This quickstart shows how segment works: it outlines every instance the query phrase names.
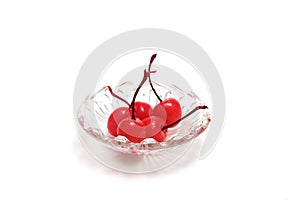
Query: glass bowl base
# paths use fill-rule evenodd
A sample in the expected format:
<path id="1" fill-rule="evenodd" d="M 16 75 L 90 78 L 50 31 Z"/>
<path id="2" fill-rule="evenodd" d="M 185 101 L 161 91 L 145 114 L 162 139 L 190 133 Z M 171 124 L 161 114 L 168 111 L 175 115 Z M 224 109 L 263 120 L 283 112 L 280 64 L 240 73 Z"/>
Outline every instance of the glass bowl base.
<path id="1" fill-rule="evenodd" d="M 172 165 L 184 155 L 191 146 L 194 140 L 192 140 L 189 142 L 175 147 L 158 151 L 153 151 L 153 153 L 145 154 L 133 154 L 121 152 L 111 148 L 104 144 L 99 143 L 98 141 L 91 137 L 82 129 L 78 129 L 79 134 L 81 142 L 87 151 L 99 162 L 109 168 L 126 173 L 131 173 L 138 174 L 154 172 L 163 169 Z"/>

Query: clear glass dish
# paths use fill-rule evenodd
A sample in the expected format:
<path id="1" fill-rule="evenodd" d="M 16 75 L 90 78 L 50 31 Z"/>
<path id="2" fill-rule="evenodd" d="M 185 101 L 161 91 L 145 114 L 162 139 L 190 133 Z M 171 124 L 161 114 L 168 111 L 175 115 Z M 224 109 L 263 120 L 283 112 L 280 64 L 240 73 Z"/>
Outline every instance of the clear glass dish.
<path id="1" fill-rule="evenodd" d="M 79 108 L 77 115 L 77 119 L 84 132 L 98 142 L 114 150 L 126 153 L 142 155 L 149 154 L 154 154 L 157 152 L 172 148 L 175 148 L 191 141 L 205 131 L 211 121 L 209 109 L 199 110 L 180 122 L 175 128 L 169 128 L 165 141 L 159 142 L 151 138 L 147 138 L 139 143 L 130 142 L 126 137 L 122 136 L 113 137 L 109 134 L 107 128 L 107 121 L 109 116 L 113 110 L 121 106 L 127 106 L 118 100 L 114 102 L 114 98 L 110 93 L 107 87 L 104 87 L 97 92 L 86 97 L 86 98 Z M 184 115 L 195 108 L 197 106 L 205 105 L 193 91 L 186 92 L 176 85 L 165 86 L 160 84 L 154 83 L 155 88 L 163 100 L 170 97 L 175 98 L 180 102 L 182 110 L 182 115 Z M 145 84 L 141 89 L 137 97 L 137 101 L 141 101 L 146 102 L 153 106 L 159 103 L 157 99 L 149 85 Z M 131 99 L 136 85 L 131 82 L 125 82 L 116 87 L 115 92 L 125 99 Z"/>
<path id="2" fill-rule="evenodd" d="M 127 173 L 145 173 L 157 171 L 170 166 L 179 160 L 184 163 L 197 158 L 203 159 L 212 151 L 220 137 L 225 115 L 225 95 L 221 79 L 212 61 L 204 50 L 195 42 L 183 35 L 169 30 L 157 29 L 139 29 L 120 34 L 109 39 L 95 49 L 88 57 L 84 63 L 77 78 L 74 91 L 73 104 L 74 118 L 78 134 L 83 147 L 100 163 L 110 168 Z M 210 109 L 204 110 L 199 110 L 182 121 L 176 128 L 168 129 L 168 134 L 164 142 L 159 143 L 152 139 L 146 139 L 139 143 L 133 143 L 122 137 L 112 137 L 107 130 L 107 121 L 110 114 L 115 108 L 127 105 L 112 97 L 105 86 L 110 85 L 113 91 L 130 103 L 134 92 L 141 80 L 144 69 L 148 68 L 149 57 L 154 54 L 158 54 L 151 68 L 158 72 L 151 75 L 151 80 L 156 83 L 155 88 L 162 98 L 173 97 L 179 101 L 184 115 L 196 106 L 205 104 Z M 147 102 L 154 106 L 158 102 L 150 88 L 146 83 L 140 91 L 137 101 Z M 189 156 L 197 153 L 195 157 Z M 178 164 L 175 168 L 182 165 Z"/>

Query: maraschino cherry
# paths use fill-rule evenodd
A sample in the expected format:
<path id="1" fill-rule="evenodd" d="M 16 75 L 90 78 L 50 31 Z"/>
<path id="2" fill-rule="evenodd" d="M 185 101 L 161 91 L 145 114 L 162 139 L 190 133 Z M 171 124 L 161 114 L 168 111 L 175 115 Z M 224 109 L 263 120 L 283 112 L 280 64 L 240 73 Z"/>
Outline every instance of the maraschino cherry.
<path id="1" fill-rule="evenodd" d="M 134 120 L 130 118 L 125 118 L 127 119 L 123 119 L 119 124 L 117 128 L 117 135 L 121 136 L 125 136 L 129 141 L 133 142 L 138 143 L 145 139 L 146 137 L 146 130 L 142 121 L 138 119 Z"/>
<path id="2" fill-rule="evenodd" d="M 142 120 L 150 116 L 150 114 L 152 111 L 152 106 L 145 102 L 139 102 L 139 101 L 134 103 L 134 107 L 135 117 Z M 132 109 L 130 107 L 130 109 L 132 113 Z"/>
<path id="3" fill-rule="evenodd" d="M 145 118 L 143 121 L 143 122 L 146 127 L 146 135 L 148 138 L 152 138 L 159 142 L 163 142 L 165 140 L 166 136 L 166 134 L 168 130 L 167 128 L 163 130 L 162 129 L 165 123 L 165 120 L 159 117 L 155 116 L 150 116 L 152 117 Z"/>
<path id="4" fill-rule="evenodd" d="M 161 102 L 155 106 L 151 113 L 151 115 L 157 116 L 167 120 L 166 121 L 165 124 L 167 125 L 176 121 L 180 119 L 182 115 L 182 112 L 180 104 L 176 99 L 172 98 L 168 98 L 164 100 L 163 101 L 157 93 L 152 83 L 150 75 L 149 76 L 149 82 L 152 89 L 157 98 L 157 99 Z M 153 54 L 151 57 L 150 62 L 148 69 L 148 71 L 150 71 L 152 64 L 153 60 L 156 58 L 157 54 Z M 172 127 L 176 126 L 178 124 L 174 124 Z"/>

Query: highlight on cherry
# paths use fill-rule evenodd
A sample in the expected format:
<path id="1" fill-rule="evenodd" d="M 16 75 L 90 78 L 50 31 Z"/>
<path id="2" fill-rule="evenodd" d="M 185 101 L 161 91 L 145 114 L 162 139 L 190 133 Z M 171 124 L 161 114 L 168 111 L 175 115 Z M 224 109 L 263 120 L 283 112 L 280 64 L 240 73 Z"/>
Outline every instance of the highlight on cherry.
<path id="1" fill-rule="evenodd" d="M 143 75 L 142 79 L 140 83 L 136 89 L 133 97 L 131 103 L 127 102 L 126 100 L 114 93 L 111 87 L 107 86 L 108 89 L 112 96 L 123 102 L 128 106 L 124 107 L 120 107 L 114 110 L 110 115 L 108 119 L 107 124 L 108 131 L 111 135 L 115 137 L 119 136 L 123 136 L 127 138 L 130 142 L 139 143 L 147 138 L 153 138 L 158 142 L 162 142 L 165 140 L 168 133 L 168 129 L 176 127 L 180 122 L 198 110 L 203 109 L 207 109 L 207 106 L 197 106 L 186 115 L 182 116 L 182 110 L 179 101 L 174 98 L 161 99 L 161 98 L 155 89 L 151 80 L 151 74 L 156 73 L 156 71 L 151 71 L 152 64 L 158 54 L 153 54 L 150 59 L 148 69 L 145 69 Z M 146 102 L 135 101 L 140 90 L 144 84 L 148 80 L 151 87 L 159 102 L 159 103 L 152 108 L 152 106 Z"/>

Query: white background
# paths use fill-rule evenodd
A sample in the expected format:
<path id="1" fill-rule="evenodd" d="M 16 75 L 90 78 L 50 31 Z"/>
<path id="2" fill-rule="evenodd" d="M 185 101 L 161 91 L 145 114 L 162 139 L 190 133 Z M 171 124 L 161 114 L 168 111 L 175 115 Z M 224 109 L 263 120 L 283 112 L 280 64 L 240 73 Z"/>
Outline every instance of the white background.
<path id="1" fill-rule="evenodd" d="M 109 196 L 120 199 L 188 199 L 300 199 L 300 168 L 299 155 L 300 149 L 299 112 L 300 58 L 300 8 L 297 1 L 230 1 L 154 1 L 115 1 L 48 1 L 0 1 L 0 118 L 1 122 L 0 139 L 0 199 L 109 199 Z M 166 28 L 182 33 L 199 43 L 210 56 L 216 65 L 223 80 L 227 99 L 227 116 L 222 136 L 213 152 L 206 159 L 199 161 L 195 159 L 153 174 L 132 176 L 113 171 L 98 164 L 81 146 L 73 124 L 72 103 L 72 94 L 77 74 L 86 57 L 99 45 L 108 38 L 125 31 L 146 27 Z"/>

